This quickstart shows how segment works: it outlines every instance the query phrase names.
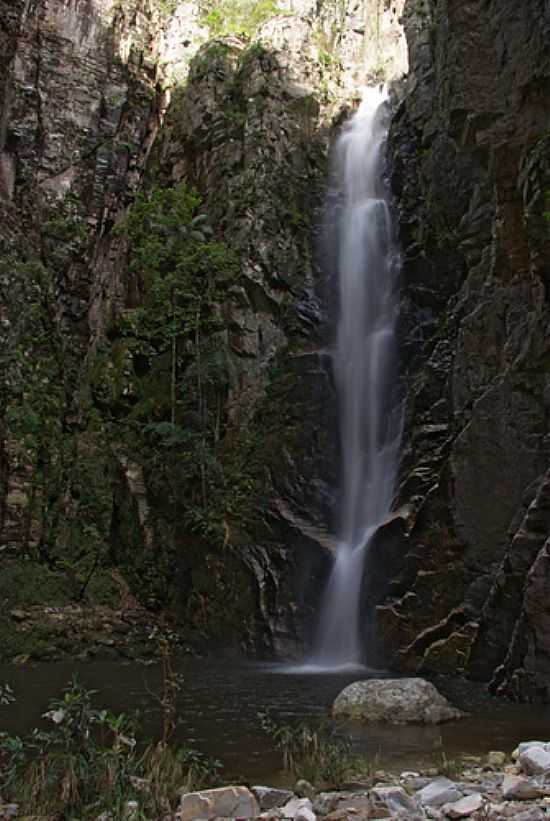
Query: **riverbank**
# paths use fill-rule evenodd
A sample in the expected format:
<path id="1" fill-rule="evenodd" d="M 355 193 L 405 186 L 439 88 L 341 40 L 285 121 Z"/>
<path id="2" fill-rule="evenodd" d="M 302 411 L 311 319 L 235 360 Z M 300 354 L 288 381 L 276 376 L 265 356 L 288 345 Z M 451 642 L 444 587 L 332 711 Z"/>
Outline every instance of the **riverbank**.
<path id="1" fill-rule="evenodd" d="M 175 821 L 194 821 L 198 819 L 253 818 L 275 821 L 290 819 L 294 821 L 364 821 L 384 818 L 409 820 L 470 818 L 474 821 L 501 821 L 506 818 L 521 821 L 542 821 L 550 816 L 550 743 L 531 741 L 522 743 L 510 756 L 500 751 L 491 751 L 486 758 L 461 765 L 448 764 L 440 770 L 406 771 L 400 773 L 374 772 L 369 783 L 355 784 L 344 790 L 316 790 L 306 782 L 299 782 L 294 792 L 264 787 L 228 787 L 196 793 L 182 795 L 179 812 L 169 818 Z"/>
<path id="2" fill-rule="evenodd" d="M 550 816 L 550 742 L 525 741 L 510 755 L 500 751 L 492 751 L 485 758 L 462 763 L 448 762 L 443 767 L 395 772 L 377 770 L 364 780 L 336 789 L 321 784 L 317 789 L 301 779 L 292 790 L 265 786 L 230 785 L 198 791 L 177 790 L 178 796 L 167 793 L 163 802 L 167 808 L 179 805 L 176 811 L 168 811 L 158 817 L 158 821 L 243 821 L 253 819 L 268 821 L 370 821 L 376 819 L 405 819 L 415 821 L 469 818 L 473 821 L 503 821 L 510 818 L 519 821 L 542 821 Z M 132 821 L 157 820 L 144 811 L 151 791 L 160 788 L 149 779 L 134 779 L 135 797 L 112 812 L 104 811 L 96 815 L 89 811 L 78 817 L 97 821 Z M 0 821 L 56 821 L 65 817 L 54 811 L 49 815 L 25 815 L 17 802 L 2 804 L 0 799 Z"/>
<path id="3" fill-rule="evenodd" d="M 4 557 L 1 562 L 0 595 L 3 607 L 0 617 L 0 664 L 8 662 L 22 665 L 35 662 L 146 659 L 158 657 L 157 637 L 160 633 L 170 643 L 172 653 L 196 653 L 196 642 L 191 641 L 168 611 L 146 606 L 132 593 L 126 580 L 115 570 L 99 570 L 86 581 L 61 572 L 55 572 L 36 561 Z"/>

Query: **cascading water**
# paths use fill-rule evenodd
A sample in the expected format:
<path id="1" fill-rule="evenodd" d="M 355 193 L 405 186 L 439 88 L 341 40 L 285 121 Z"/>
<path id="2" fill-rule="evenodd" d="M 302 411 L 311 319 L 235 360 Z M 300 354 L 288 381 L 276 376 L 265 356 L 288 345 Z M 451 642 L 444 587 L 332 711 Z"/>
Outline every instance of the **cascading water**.
<path id="1" fill-rule="evenodd" d="M 397 364 L 395 330 L 397 311 L 396 280 L 399 256 L 393 233 L 387 194 L 383 180 L 383 150 L 387 133 L 386 92 L 368 88 L 359 110 L 345 128 L 336 145 L 336 178 L 339 189 L 338 204 L 331 215 L 335 227 L 339 289 L 339 315 L 334 367 L 338 395 L 342 460 L 342 504 L 340 540 L 324 597 L 312 662 L 322 668 L 361 664 L 364 660 L 360 620 L 362 578 L 372 536 L 386 518 L 391 508 L 398 465 L 401 424 L 401 414 L 397 397 Z"/>

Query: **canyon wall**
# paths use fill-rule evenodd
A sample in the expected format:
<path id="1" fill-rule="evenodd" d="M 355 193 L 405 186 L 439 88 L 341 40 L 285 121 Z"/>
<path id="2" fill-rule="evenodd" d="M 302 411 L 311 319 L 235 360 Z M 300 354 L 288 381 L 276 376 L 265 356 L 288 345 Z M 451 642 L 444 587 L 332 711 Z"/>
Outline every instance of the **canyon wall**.
<path id="1" fill-rule="evenodd" d="M 549 306 L 550 234 L 547 213 L 550 184 L 549 145 L 550 10 L 545 2 L 440 2 L 408 2 L 404 17 L 412 64 L 407 93 L 394 119 L 391 141 L 393 175 L 403 243 L 403 335 L 409 391 L 407 443 L 402 465 L 400 543 L 392 588 L 377 612 L 387 661 L 405 670 L 451 672 L 491 681 L 494 690 L 519 699 L 548 699 L 548 605 L 544 593 L 548 563 L 549 376 Z"/>
<path id="2" fill-rule="evenodd" d="M 405 57 L 398 2 L 275 3 L 265 19 L 232 21 L 197 3 L 160 0 L 5 0 L 0 2 L 2 87 L 0 127 L 0 330 L 4 361 L 0 429 L 0 558 L 6 608 L 0 619 L 0 651 L 3 658 L 94 654 L 124 648 L 125 615 L 130 609 L 146 634 L 157 620 L 167 618 L 169 635 L 182 647 L 289 656 L 300 654 L 329 562 L 337 464 L 333 392 L 326 364 L 326 301 L 331 279 L 319 241 L 333 132 L 358 102 L 361 83 L 400 73 Z"/>

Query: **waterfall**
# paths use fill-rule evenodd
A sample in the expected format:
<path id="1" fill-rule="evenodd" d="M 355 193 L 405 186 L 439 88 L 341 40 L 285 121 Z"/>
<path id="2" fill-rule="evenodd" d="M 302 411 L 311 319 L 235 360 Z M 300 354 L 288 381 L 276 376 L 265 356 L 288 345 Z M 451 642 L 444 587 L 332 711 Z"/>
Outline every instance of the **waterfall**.
<path id="1" fill-rule="evenodd" d="M 330 215 L 335 231 L 337 273 L 339 285 L 339 308 L 336 345 L 333 362 L 338 398 L 342 464 L 341 510 L 340 535 L 332 571 L 324 595 L 312 661 L 325 668 L 365 662 L 360 621 L 362 579 L 372 537 L 390 512 L 397 474 L 401 426 L 401 413 L 397 396 L 397 360 L 395 327 L 398 308 L 396 289 L 399 255 L 394 238 L 387 192 L 383 181 L 384 149 L 388 125 L 388 109 L 385 90 L 368 89 L 357 113 L 345 127 L 336 145 L 336 180 L 338 191 Z"/>

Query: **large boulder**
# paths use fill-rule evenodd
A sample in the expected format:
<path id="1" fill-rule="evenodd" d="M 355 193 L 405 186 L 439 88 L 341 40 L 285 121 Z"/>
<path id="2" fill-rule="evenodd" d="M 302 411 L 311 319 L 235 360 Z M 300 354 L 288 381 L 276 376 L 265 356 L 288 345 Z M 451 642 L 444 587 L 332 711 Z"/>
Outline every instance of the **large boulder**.
<path id="1" fill-rule="evenodd" d="M 233 818 L 233 817 L 256 818 L 260 813 L 260 808 L 254 795 L 245 786 L 229 786 L 214 789 L 182 794 L 179 809 L 176 815 L 177 821 L 196 821 L 201 818 L 205 821 L 219 817 Z"/>
<path id="2" fill-rule="evenodd" d="M 332 708 L 333 716 L 345 716 L 366 721 L 376 721 L 392 723 L 414 723 L 433 724 L 460 718 L 463 714 L 446 700 L 430 682 L 420 678 L 404 678 L 400 679 L 373 679 L 355 682 L 346 687 L 337 697 Z"/>

